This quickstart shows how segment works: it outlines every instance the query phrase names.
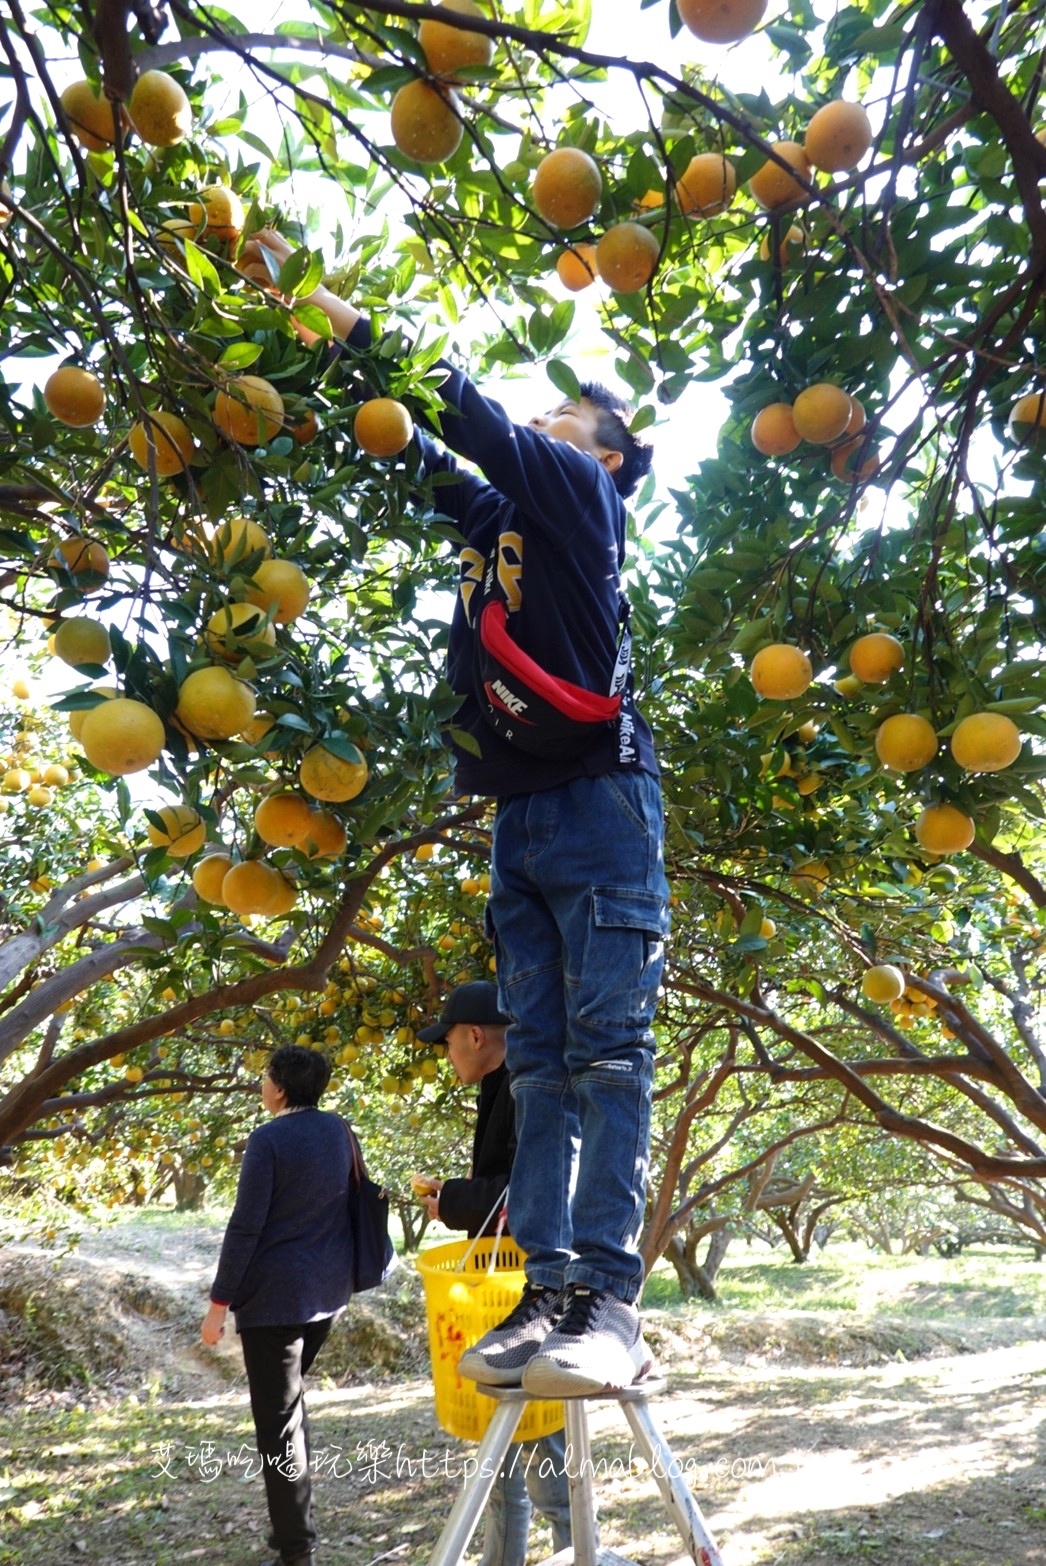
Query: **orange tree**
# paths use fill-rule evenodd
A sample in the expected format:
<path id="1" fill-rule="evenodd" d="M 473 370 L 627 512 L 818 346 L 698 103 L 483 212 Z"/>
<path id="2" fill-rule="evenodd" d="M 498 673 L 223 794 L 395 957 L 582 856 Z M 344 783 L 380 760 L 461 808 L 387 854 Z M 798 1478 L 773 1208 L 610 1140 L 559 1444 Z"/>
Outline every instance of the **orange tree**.
<path id="1" fill-rule="evenodd" d="M 1033 1014 L 1040 976 L 1043 402 L 1037 346 L 1046 252 L 1036 8 L 941 1 L 907 7 L 637 5 L 651 58 L 588 46 L 589 7 L 570 0 L 455 13 L 407 3 L 323 4 L 263 35 L 192 0 L 170 0 L 127 27 L 124 6 L 102 7 L 82 34 L 60 6 L 0 19 L 12 95 L 0 142 L 2 597 L 18 658 L 34 666 L 51 634 L 71 671 L 51 700 L 81 725 L 82 771 L 111 801 L 137 880 L 90 952 L 52 940 L 53 972 L 7 1005 L 0 1142 L 17 1146 L 121 1054 L 173 1092 L 159 1041 L 202 1032 L 192 1072 L 238 1071 L 270 1038 L 275 997 L 300 991 L 318 1011 L 304 1035 L 344 1052 L 369 1027 L 384 1096 L 441 1092 L 412 1073 L 406 1011 L 487 962 L 459 881 L 483 875 L 483 813 L 454 807 L 439 737 L 455 706 L 439 675 L 444 630 L 425 589 L 452 587 L 455 569 L 437 489 L 417 485 L 402 412 L 375 439 L 355 423 L 365 389 L 438 420 L 438 358 L 455 329 L 476 370 L 538 361 L 561 393 L 576 393 L 569 349 L 599 336 L 637 400 L 636 429 L 664 420 L 661 448 L 689 450 L 694 385 L 717 390 L 725 412 L 716 447 L 671 493 L 641 493 L 632 537 L 637 673 L 664 759 L 677 916 L 661 1088 L 663 1173 L 644 1243 L 655 1255 L 698 1208 L 687 1149 L 717 1147 L 738 1087 L 784 1114 L 764 1145 L 817 1129 L 819 1159 L 842 1123 L 928 1147 L 971 1198 L 1011 1207 L 1041 1233 L 1046 1115 Z M 310 294 L 323 274 L 381 328 L 371 351 L 336 356 Z M 278 274 L 236 267 L 242 233 L 280 220 L 306 243 Z M 906 968 L 910 987 L 891 1014 L 861 1001 L 862 970 L 887 957 Z M 87 1008 L 82 1040 L 40 1050 L 41 1033 L 75 995 Z M 419 906 L 414 849 L 446 833 L 447 865 Z M 406 999 L 376 1009 L 335 977 L 342 962 Z M 118 971 L 134 1015 L 90 1012 L 91 988 Z M 41 941 L 85 885 L 27 913 Z M 736 1139 L 724 1157 L 740 1177 L 761 1151 Z M 339 1009 L 336 1040 L 317 1032 L 324 1003 Z M 239 1055 L 210 1028 L 216 1017 L 233 1022 Z"/>

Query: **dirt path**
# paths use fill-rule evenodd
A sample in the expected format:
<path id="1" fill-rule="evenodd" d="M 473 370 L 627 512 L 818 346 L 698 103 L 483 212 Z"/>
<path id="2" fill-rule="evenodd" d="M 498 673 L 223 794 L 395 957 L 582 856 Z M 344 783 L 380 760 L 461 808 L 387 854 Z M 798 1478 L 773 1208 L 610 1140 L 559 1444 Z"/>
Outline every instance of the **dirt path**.
<path id="1" fill-rule="evenodd" d="M 648 1317 L 669 1384 L 654 1413 L 721 1545 L 726 1566 L 833 1566 L 866 1556 L 890 1560 L 892 1566 L 955 1566 L 984 1559 L 997 1566 L 1046 1566 L 1046 1320 L 902 1323 L 781 1312 L 767 1315 L 678 1311 Z M 168 1566 L 198 1560 L 210 1566 L 258 1566 L 265 1557 L 261 1482 L 254 1470 L 249 1412 L 232 1340 L 215 1359 L 195 1348 L 195 1329 L 214 1258 L 214 1234 L 208 1227 L 180 1242 L 113 1233 L 91 1240 L 66 1267 L 74 1296 L 93 1318 L 106 1303 L 126 1349 L 120 1371 L 92 1395 L 38 1394 L 27 1418 L 11 1412 L 0 1440 L 0 1563 L 4 1566 L 66 1566 L 75 1559 L 104 1566 Z M 354 1365 L 353 1384 L 317 1382 L 310 1397 L 324 1566 L 426 1563 L 475 1449 L 444 1435 L 434 1417 L 430 1381 L 420 1370 L 423 1309 L 414 1278 L 405 1273 L 382 1306 L 376 1297 L 347 1311 L 340 1345 L 332 1338 L 328 1371 Z M 604 1542 L 645 1566 L 670 1566 L 682 1548 L 617 1407 L 598 1403 L 590 1419 Z M 362 1343 L 401 1360 L 393 1376 L 361 1380 Z M 548 1553 L 548 1535 L 535 1527 L 533 1561 Z M 10 1253 L 0 1260 L 0 1279 L 11 1273 Z"/>

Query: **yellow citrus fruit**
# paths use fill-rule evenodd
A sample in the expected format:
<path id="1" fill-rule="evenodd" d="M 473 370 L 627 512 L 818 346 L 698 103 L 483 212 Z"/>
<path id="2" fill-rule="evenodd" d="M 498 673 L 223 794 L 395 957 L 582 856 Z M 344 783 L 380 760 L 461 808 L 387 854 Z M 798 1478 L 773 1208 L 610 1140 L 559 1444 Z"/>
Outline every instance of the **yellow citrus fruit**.
<path id="1" fill-rule="evenodd" d="M 693 35 L 705 42 L 728 43 L 740 40 L 753 32 L 765 12 L 767 0 L 676 0 L 681 21 Z"/>
<path id="2" fill-rule="evenodd" d="M 27 769 L 15 767 L 7 769 L 4 773 L 1 786 L 4 793 L 25 793 L 32 785 L 32 775 Z"/>
<path id="3" fill-rule="evenodd" d="M 902 969 L 890 964 L 878 964 L 867 969 L 862 977 L 861 988 L 864 995 L 873 1002 L 884 1004 L 901 998 L 905 990 L 905 978 Z"/>
<path id="4" fill-rule="evenodd" d="M 393 97 L 390 120 L 392 138 L 399 151 L 412 161 L 424 164 L 444 163 L 457 151 L 463 136 L 463 124 L 458 97 L 448 90 L 444 91 L 421 79 L 405 83 Z"/>
<path id="5" fill-rule="evenodd" d="M 887 682 L 892 674 L 900 670 L 905 662 L 904 647 L 898 639 L 886 633 L 873 632 L 860 637 L 852 646 L 849 653 L 849 663 L 852 673 L 865 684 L 882 684 Z"/>
<path id="6" fill-rule="evenodd" d="M 242 231 L 245 218 L 243 203 L 237 193 L 227 186 L 219 184 L 199 191 L 199 200 L 190 204 L 188 211 L 189 220 L 197 230 L 202 226 L 205 237 L 224 242 L 236 241 Z"/>
<path id="7" fill-rule="evenodd" d="M 54 634 L 54 653 L 63 661 L 71 666 L 100 665 L 107 663 L 111 655 L 110 635 L 103 624 L 85 616 L 62 620 Z"/>
<path id="8" fill-rule="evenodd" d="M 623 293 L 635 292 L 647 285 L 656 272 L 660 251 L 658 239 L 650 230 L 632 221 L 625 221 L 610 228 L 599 240 L 596 248 L 597 268 L 600 276 L 613 291 Z"/>
<path id="9" fill-rule="evenodd" d="M 485 34 L 455 27 L 427 17 L 420 24 L 418 37 L 429 70 L 433 75 L 452 80 L 460 70 L 491 64 L 494 52 L 494 40 Z M 483 17 L 485 13 L 471 0 L 441 0 L 441 9 L 453 11 L 461 15 Z"/>
<path id="10" fill-rule="evenodd" d="M 791 404 L 784 402 L 775 402 L 761 409 L 753 421 L 750 432 L 753 445 L 763 455 L 778 456 L 790 453 L 799 445 L 801 438 L 795 426 Z"/>
<path id="11" fill-rule="evenodd" d="M 918 770 L 925 766 L 935 757 L 938 747 L 938 739 L 932 724 L 926 719 L 916 714 L 900 713 L 887 718 L 877 729 L 874 742 L 876 752 L 882 764 L 892 770 L 905 772 Z"/>
<path id="12" fill-rule="evenodd" d="M 222 903 L 237 914 L 274 915 L 285 898 L 287 884 L 283 876 L 272 866 L 261 860 L 246 860 L 231 867 L 224 876 L 221 887 Z"/>
<path id="13" fill-rule="evenodd" d="M 806 233 L 800 225 L 792 223 L 780 241 L 778 249 L 778 259 L 782 267 L 786 267 L 798 260 L 806 244 Z M 764 234 L 759 251 L 759 258 L 766 263 L 771 257 L 770 234 Z"/>
<path id="14" fill-rule="evenodd" d="M 1010 433 L 1015 439 L 1026 441 L 1033 436 L 1038 437 L 1046 425 L 1046 388 L 1045 390 L 1028 393 L 1019 398 L 1012 408 L 1009 418 Z"/>
<path id="15" fill-rule="evenodd" d="M 200 235 L 200 225 L 185 217 L 175 216 L 162 222 L 159 228 L 154 232 L 153 237 L 157 245 L 167 253 L 176 256 L 180 255 L 186 239 L 197 239 Z M 180 247 L 179 240 L 183 243 Z"/>
<path id="16" fill-rule="evenodd" d="M 263 444 L 275 437 L 281 429 L 284 421 L 284 406 L 282 398 L 274 386 L 262 376 L 245 374 L 232 377 L 216 397 L 212 417 L 216 426 L 226 438 L 248 447 Z"/>
<path id="17" fill-rule="evenodd" d="M 398 454 L 408 445 L 413 435 L 413 423 L 410 413 L 402 403 L 393 398 L 378 397 L 364 403 L 356 415 L 353 428 L 354 437 L 361 448 L 371 456 L 386 458 Z"/>
<path id="18" fill-rule="evenodd" d="M 160 70 L 148 70 L 139 77 L 133 89 L 128 105 L 128 113 L 136 131 L 143 141 L 151 145 L 166 147 L 172 146 L 185 139 L 192 127 L 192 115 L 190 103 L 182 87 L 170 76 Z"/>
<path id="19" fill-rule="evenodd" d="M 348 841 L 345 827 L 331 811 L 313 809 L 307 833 L 300 846 L 309 859 L 338 858 L 345 850 Z"/>
<path id="20" fill-rule="evenodd" d="M 255 605 L 247 603 L 231 603 L 217 610 L 208 620 L 204 635 L 204 642 L 210 654 L 232 663 L 238 662 L 250 652 L 257 653 L 276 644 L 275 627 L 266 623 L 264 611 Z"/>
<path id="21" fill-rule="evenodd" d="M 247 557 L 260 553 L 266 557 L 272 556 L 272 546 L 268 535 L 259 523 L 249 518 L 240 516 L 229 519 L 221 524 L 211 536 L 209 542 L 209 551 L 216 565 L 227 568 L 242 564 Z"/>
<path id="22" fill-rule="evenodd" d="M 972 843 L 975 835 L 975 823 L 970 817 L 953 805 L 945 802 L 935 805 L 927 806 L 916 821 L 914 830 L 917 841 L 926 851 L 940 854 L 950 854 L 964 850 Z"/>
<path id="23" fill-rule="evenodd" d="M 132 457 L 139 466 L 148 471 L 153 461 L 158 477 L 166 477 L 182 472 L 189 464 L 196 448 L 190 429 L 179 416 L 165 411 L 157 411 L 148 415 L 146 419 L 136 422 L 130 431 L 128 443 Z"/>
<path id="24" fill-rule="evenodd" d="M 777 928 L 775 921 L 768 917 L 763 917 L 761 921 L 758 934 L 764 939 L 769 940 L 776 936 Z"/>
<path id="25" fill-rule="evenodd" d="M 48 410 L 59 422 L 74 428 L 88 427 L 98 422 L 104 412 L 105 394 L 101 381 L 92 372 L 73 366 L 63 366 L 51 374 L 44 386 L 43 399 Z"/>
<path id="26" fill-rule="evenodd" d="M 709 217 L 723 212 L 730 204 L 736 192 L 737 183 L 735 167 L 725 156 L 714 152 L 696 154 L 676 183 L 675 194 L 680 211 L 686 216 Z"/>
<path id="27" fill-rule="evenodd" d="M 26 803 L 35 808 L 42 808 L 50 805 L 53 797 L 52 789 L 41 783 L 30 787 L 26 794 Z"/>
<path id="28" fill-rule="evenodd" d="M 160 826 L 148 821 L 147 833 L 150 844 L 155 847 L 163 847 L 170 856 L 176 858 L 190 857 L 202 847 L 206 838 L 206 826 L 199 814 L 193 807 L 185 804 L 162 807 L 153 813 L 159 818 Z"/>
<path id="29" fill-rule="evenodd" d="M 205 901 L 218 906 L 224 906 L 221 891 L 224 878 L 233 864 L 228 854 L 220 853 L 212 853 L 203 858 L 194 869 L 192 875 L 192 883 L 197 895 Z"/>
<path id="30" fill-rule="evenodd" d="M 298 445 L 307 445 L 317 438 L 321 428 L 317 414 L 310 406 L 292 411 L 288 410 L 286 414 L 287 431 Z"/>
<path id="31" fill-rule="evenodd" d="M 258 745 L 264 737 L 273 728 L 275 720 L 272 713 L 263 710 L 256 713 L 240 732 L 240 737 L 245 744 Z"/>
<path id="32" fill-rule="evenodd" d="M 268 796 L 259 803 L 255 811 L 254 821 L 255 829 L 262 840 L 271 846 L 280 847 L 296 846 L 304 840 L 312 825 L 312 808 L 308 800 L 302 795 L 290 792 L 278 792 Z"/>
<path id="33" fill-rule="evenodd" d="M 1010 718 L 1000 713 L 982 712 L 969 715 L 960 722 L 951 736 L 950 747 L 955 761 L 966 771 L 980 773 L 1004 770 L 1017 760 L 1022 748 L 1022 740 L 1019 730 Z"/>
<path id="34" fill-rule="evenodd" d="M 597 278 L 596 246 L 588 243 L 578 243 L 562 253 L 556 261 L 556 271 L 563 286 L 572 292 L 579 292 L 591 285 Z"/>
<path id="35" fill-rule="evenodd" d="M 67 572 L 73 577 L 79 590 L 86 593 L 98 590 L 108 577 L 110 564 L 108 554 L 104 547 L 96 541 L 77 536 L 63 540 L 51 551 L 47 561 L 48 569 L 60 576 Z"/>
<path id="36" fill-rule="evenodd" d="M 180 687 L 174 716 L 196 738 L 211 741 L 227 740 L 241 733 L 254 716 L 256 699 L 253 689 L 224 666 L 208 666 L 190 673 Z"/>
<path id="37" fill-rule="evenodd" d="M 874 451 L 870 451 L 859 461 L 857 460 L 866 449 L 866 443 L 863 435 L 839 443 L 833 447 L 830 460 L 831 472 L 835 478 L 849 484 L 867 482 L 875 476 L 879 469 L 880 463 Z"/>
<path id="38" fill-rule="evenodd" d="M 776 211 L 785 210 L 807 199 L 807 192 L 797 176 L 809 181 L 810 165 L 803 148 L 797 143 L 788 141 L 771 144 L 773 152 L 795 173 L 791 173 L 774 159 L 767 159 L 749 181 L 749 189 L 753 197 L 764 209 Z"/>
<path id="39" fill-rule="evenodd" d="M 85 80 L 79 80 L 64 89 L 60 97 L 60 102 L 72 133 L 76 139 L 86 150 L 95 152 L 104 151 L 113 145 L 116 139 L 116 106 Z"/>
<path id="40" fill-rule="evenodd" d="M 531 190 L 531 196 L 535 210 L 546 223 L 557 228 L 572 228 L 591 218 L 599 208 L 602 195 L 602 176 L 596 162 L 587 152 L 575 147 L 562 147 L 553 150 L 543 157 L 535 173 Z"/>
<path id="41" fill-rule="evenodd" d="M 848 393 L 829 381 L 812 384 L 799 393 L 792 406 L 793 420 L 801 438 L 815 444 L 829 444 L 844 434 L 851 415 L 851 400 Z"/>
<path id="42" fill-rule="evenodd" d="M 69 783 L 71 774 L 66 766 L 56 763 L 47 765 L 43 772 L 42 779 L 44 784 L 54 787 L 64 787 Z"/>
<path id="43" fill-rule="evenodd" d="M 828 866 L 822 861 L 811 859 L 795 865 L 790 878 L 799 895 L 811 897 L 819 895 L 829 884 L 830 874 Z"/>
<path id="44" fill-rule="evenodd" d="M 314 798 L 335 803 L 346 802 L 356 797 L 366 785 L 369 774 L 367 763 L 359 751 L 354 752 L 356 759 L 347 759 L 330 751 L 321 744 L 313 745 L 305 754 L 299 767 L 299 779 L 303 788 Z"/>
<path id="45" fill-rule="evenodd" d="M 813 115 L 806 130 L 803 147 L 810 164 L 815 168 L 830 173 L 853 169 L 859 164 L 872 143 L 872 127 L 867 113 L 860 104 L 836 100 L 824 106 Z"/>
<path id="46" fill-rule="evenodd" d="M 310 593 L 309 582 L 300 568 L 294 562 L 278 559 L 270 559 L 262 562 L 252 573 L 253 585 L 248 587 L 245 595 L 248 603 L 271 613 L 275 623 L 283 625 L 291 623 L 301 615 L 307 605 Z"/>
<path id="47" fill-rule="evenodd" d="M 157 760 L 162 751 L 165 739 L 164 724 L 154 710 L 139 700 L 123 697 L 115 697 L 87 710 L 80 731 L 80 742 L 89 761 L 100 770 L 119 776 L 130 774 L 143 770 Z"/>
<path id="48" fill-rule="evenodd" d="M 761 649 L 752 660 L 749 672 L 752 685 L 761 699 L 788 700 L 796 698 L 804 693 L 814 677 L 809 657 L 799 648 L 790 644 L 775 643 Z"/>

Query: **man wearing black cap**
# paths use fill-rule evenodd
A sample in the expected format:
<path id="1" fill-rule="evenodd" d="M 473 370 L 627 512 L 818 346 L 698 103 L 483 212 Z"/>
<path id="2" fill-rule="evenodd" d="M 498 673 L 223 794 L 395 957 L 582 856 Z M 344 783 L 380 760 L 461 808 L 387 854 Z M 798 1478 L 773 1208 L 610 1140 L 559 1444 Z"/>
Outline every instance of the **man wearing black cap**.
<path id="1" fill-rule="evenodd" d="M 516 1147 L 515 1115 L 505 1063 L 505 1032 L 510 1019 L 499 1010 L 496 984 L 480 981 L 458 985 L 448 996 L 439 1021 L 419 1031 L 421 1041 L 446 1043 L 448 1060 L 461 1082 L 480 1087 L 471 1176 L 443 1180 L 428 1176 L 415 1176 L 416 1188 L 428 1185 L 430 1194 L 422 1198 L 431 1216 L 452 1229 L 464 1229 L 471 1236 L 494 1231 L 504 1200 Z M 483 1554 L 479 1566 L 524 1566 L 532 1504 L 550 1521 L 555 1553 L 571 1544 L 564 1432 L 560 1431 L 527 1447 L 511 1444 L 488 1504 Z"/>

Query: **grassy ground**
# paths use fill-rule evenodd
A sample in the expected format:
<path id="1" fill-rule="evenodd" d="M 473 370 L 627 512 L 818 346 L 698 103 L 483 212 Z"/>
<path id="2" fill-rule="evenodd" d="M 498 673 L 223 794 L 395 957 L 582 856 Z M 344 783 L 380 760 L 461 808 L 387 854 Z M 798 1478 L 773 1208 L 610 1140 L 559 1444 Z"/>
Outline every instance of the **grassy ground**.
<path id="1" fill-rule="evenodd" d="M 1046 1271 L 1025 1252 L 987 1247 L 953 1258 L 889 1258 L 834 1243 L 800 1267 L 778 1252 L 737 1246 L 720 1272 L 721 1304 L 681 1303 L 671 1270 L 658 1270 L 647 1291 L 649 1333 L 670 1379 L 655 1414 L 721 1542 L 726 1566 L 835 1566 L 875 1554 L 897 1566 L 958 1566 L 983 1556 L 995 1566 L 1046 1566 L 1043 1386 L 1046 1382 Z M 9 1375 L 7 1405 L 0 1426 L 0 1566 L 174 1566 L 202 1559 L 209 1566 L 258 1566 L 266 1559 L 261 1484 L 253 1468 L 250 1417 L 234 1342 L 214 1357 L 195 1345 L 224 1215 L 135 1214 L 89 1235 L 65 1263 L 9 1250 L 0 1256 L 0 1358 Z M 324 1566 L 425 1566 L 475 1448 L 444 1435 L 436 1421 L 424 1355 L 424 1305 L 411 1268 L 383 1293 L 353 1304 L 326 1349 L 311 1397 Z M 614 1404 L 597 1404 L 591 1414 L 594 1453 L 615 1475 L 599 1491 L 604 1541 L 645 1566 L 679 1561 L 681 1544 Z M 44 1354 L 56 1385 L 30 1374 L 32 1353 Z M 534 1527 L 535 1562 L 548 1535 Z"/>

